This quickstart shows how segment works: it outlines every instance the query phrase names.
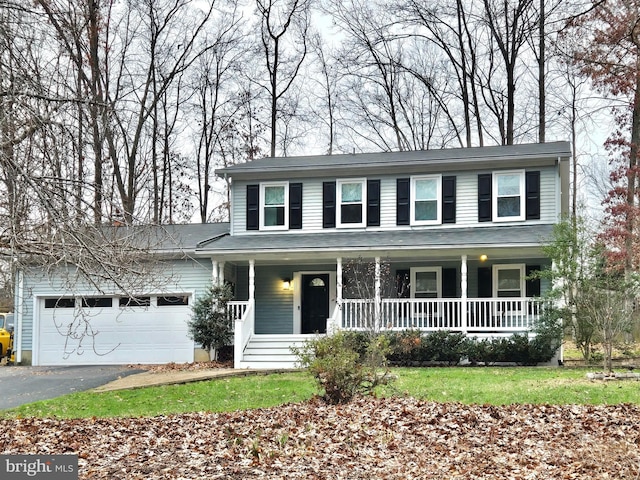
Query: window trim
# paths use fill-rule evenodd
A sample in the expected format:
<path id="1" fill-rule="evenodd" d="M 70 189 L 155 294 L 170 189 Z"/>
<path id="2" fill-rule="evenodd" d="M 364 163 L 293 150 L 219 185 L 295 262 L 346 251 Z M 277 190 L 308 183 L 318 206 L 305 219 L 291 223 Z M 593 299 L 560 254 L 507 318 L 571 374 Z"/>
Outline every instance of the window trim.
<path id="1" fill-rule="evenodd" d="M 410 193 L 410 225 L 440 225 L 442 222 L 442 175 L 423 175 L 419 176 L 411 176 Z M 416 194 L 417 192 L 416 183 L 421 180 L 436 180 L 436 194 L 435 198 L 436 204 L 436 220 L 416 220 L 415 216 L 416 210 Z"/>
<path id="2" fill-rule="evenodd" d="M 492 267 L 492 292 L 494 298 L 502 298 L 506 299 L 515 298 L 522 298 L 526 296 L 526 265 L 523 263 L 518 263 L 514 264 L 494 264 Z M 517 297 L 499 297 L 499 272 L 502 270 L 519 270 L 520 284 L 520 295 Z"/>
<path id="3" fill-rule="evenodd" d="M 102 297 L 95 296 L 91 297 L 81 297 L 81 307 L 84 308 L 94 309 L 101 308 L 103 309 L 108 308 L 113 308 L 114 300 L 113 302 L 113 297 Z M 100 305 L 100 303 L 109 301 L 109 305 Z"/>
<path id="4" fill-rule="evenodd" d="M 131 297 L 118 297 L 118 306 L 120 309 L 131 308 L 142 308 L 147 309 L 153 305 L 152 301 L 152 297 L 149 295 L 141 295 L 143 296 Z"/>
<path id="5" fill-rule="evenodd" d="M 189 306 L 191 305 L 190 298 L 189 294 L 170 294 L 166 295 L 156 295 L 156 307 L 161 308 L 170 307 L 168 308 L 176 307 Z M 181 299 L 177 302 L 173 302 L 168 299 Z"/>
<path id="6" fill-rule="evenodd" d="M 75 309 L 77 304 L 76 297 L 48 297 L 44 299 L 44 309 Z"/>
<path id="7" fill-rule="evenodd" d="M 525 170 L 511 170 L 505 171 L 493 172 L 492 185 L 492 217 L 493 222 L 524 221 L 526 216 L 526 195 L 525 174 Z M 499 177 L 509 175 L 519 175 L 519 189 L 520 209 L 520 213 L 516 216 L 500 217 L 498 214 L 498 200 L 500 197 L 498 193 L 498 181 Z"/>
<path id="8" fill-rule="evenodd" d="M 410 298 L 420 298 L 429 299 L 429 297 L 416 297 L 416 289 L 417 283 L 416 279 L 417 273 L 430 272 L 436 272 L 436 281 L 437 285 L 436 290 L 436 298 L 442 298 L 442 266 L 429 266 L 427 267 L 411 267 L 410 272 Z"/>
<path id="9" fill-rule="evenodd" d="M 260 183 L 259 210 L 260 214 L 259 220 L 260 222 L 260 230 L 288 230 L 289 226 L 289 182 L 269 182 L 265 183 Z M 265 209 L 267 206 L 265 203 L 265 189 L 269 187 L 284 187 L 284 198 L 282 206 L 284 210 L 284 221 L 283 225 L 265 225 L 266 216 Z"/>
<path id="10" fill-rule="evenodd" d="M 367 221 L 366 217 L 367 197 L 367 178 L 356 178 L 352 179 L 342 179 L 336 180 L 336 228 L 362 228 L 366 226 Z M 359 203 L 361 207 L 361 222 L 357 223 L 346 223 L 342 222 L 342 208 L 343 204 L 342 199 L 342 184 L 356 184 L 358 183 L 361 185 L 361 197 L 360 202 L 348 202 L 343 205 L 354 205 Z"/>

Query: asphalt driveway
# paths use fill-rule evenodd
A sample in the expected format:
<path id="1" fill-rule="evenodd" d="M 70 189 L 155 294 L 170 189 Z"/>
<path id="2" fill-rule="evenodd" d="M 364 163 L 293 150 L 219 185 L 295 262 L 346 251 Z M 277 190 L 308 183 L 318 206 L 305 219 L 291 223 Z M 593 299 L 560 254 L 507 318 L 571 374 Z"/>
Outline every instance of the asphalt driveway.
<path id="1" fill-rule="evenodd" d="M 119 378 L 144 371 L 124 366 L 89 366 L 55 367 L 7 366 L 0 366 L 0 410 L 11 408 L 36 401 L 54 398 L 66 394 L 91 389 L 103 385 Z"/>

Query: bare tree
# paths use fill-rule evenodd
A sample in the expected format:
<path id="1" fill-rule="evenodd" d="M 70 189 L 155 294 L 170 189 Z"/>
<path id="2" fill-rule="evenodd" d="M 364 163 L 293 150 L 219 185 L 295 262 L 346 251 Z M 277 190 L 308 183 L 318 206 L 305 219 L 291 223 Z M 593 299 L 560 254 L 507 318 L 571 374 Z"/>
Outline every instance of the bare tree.
<path id="1" fill-rule="evenodd" d="M 349 79 L 345 96 L 350 101 L 343 109 L 348 110 L 347 125 L 361 141 L 366 139 L 374 144 L 378 149 L 386 151 L 411 149 L 403 127 L 397 99 L 402 95 L 400 84 L 403 73 L 402 63 L 402 45 L 395 41 L 379 10 L 372 4 L 358 0 L 350 0 L 346 2 L 330 0 L 327 4 L 326 9 L 349 38 L 344 41 L 338 54 L 341 67 Z M 363 130 L 363 125 L 369 128 Z"/>
<path id="2" fill-rule="evenodd" d="M 291 87 L 298 74 L 307 54 L 308 46 L 308 36 L 310 21 L 310 0 L 256 0 L 257 11 L 260 17 L 261 45 L 268 77 L 267 83 L 264 87 L 268 94 L 270 105 L 270 153 L 273 158 L 276 154 L 277 132 L 277 123 L 280 110 L 279 103 Z"/>
<path id="3" fill-rule="evenodd" d="M 238 116 L 238 92 L 241 87 L 235 79 L 241 76 L 240 66 L 246 53 L 239 26 L 238 13 L 234 10 L 221 16 L 216 23 L 216 29 L 205 37 L 204 42 L 212 47 L 199 58 L 192 75 L 192 87 L 193 91 L 191 113 L 195 118 L 194 140 L 196 144 L 196 160 L 195 171 L 197 183 L 197 195 L 200 220 L 204 224 L 209 218 L 213 171 L 214 166 L 220 163 L 220 144 L 225 142 L 226 133 Z"/>
<path id="4" fill-rule="evenodd" d="M 309 97 L 314 100 L 310 104 L 310 108 L 318 122 L 325 125 L 327 129 L 327 142 L 325 151 L 329 155 L 333 154 L 336 134 L 338 100 L 338 83 L 341 75 L 338 69 L 338 65 L 327 51 L 324 38 L 317 32 L 311 38 L 312 49 L 316 57 L 316 64 L 318 68 L 318 78 L 312 78 L 313 83 L 318 85 L 321 93 L 317 93 L 315 89 L 311 89 Z"/>
<path id="5" fill-rule="evenodd" d="M 501 143 L 510 145 L 514 143 L 515 117 L 516 106 L 515 102 L 516 92 L 517 68 L 522 47 L 526 45 L 527 40 L 531 35 L 531 31 L 537 27 L 538 23 L 535 10 L 532 8 L 533 0 L 518 0 L 514 2 L 506 2 L 499 0 L 483 0 L 484 10 L 484 19 L 489 27 L 493 44 L 502 62 L 499 66 L 492 62 L 496 67 L 492 72 L 503 71 L 505 86 L 501 88 L 495 85 L 495 77 L 487 78 L 492 93 L 489 97 L 495 113 L 499 120 Z"/>
<path id="6" fill-rule="evenodd" d="M 429 91 L 448 120 L 451 129 L 461 138 L 460 143 L 468 147 L 472 146 L 475 138 L 479 145 L 484 145 L 483 125 L 480 110 L 476 71 L 478 63 L 478 40 L 476 30 L 470 23 L 472 19 L 471 11 L 472 5 L 460 0 L 453 3 L 430 3 L 408 0 L 397 7 L 398 13 L 403 23 L 414 29 L 413 35 L 420 40 L 415 49 L 420 58 L 438 58 L 432 54 L 428 55 L 430 46 L 442 52 L 448 60 L 447 72 L 451 72 L 455 81 L 455 85 L 445 85 L 453 92 L 458 92 L 455 104 L 459 105 L 464 121 L 458 122 L 457 113 L 451 103 L 451 99 L 456 97 L 448 94 L 434 82 L 435 75 L 429 72 L 429 67 L 418 68 L 424 62 L 414 61 L 415 55 L 406 66 L 408 71 L 422 81 L 425 89 Z M 459 122 L 463 125 L 464 129 L 458 127 Z"/>

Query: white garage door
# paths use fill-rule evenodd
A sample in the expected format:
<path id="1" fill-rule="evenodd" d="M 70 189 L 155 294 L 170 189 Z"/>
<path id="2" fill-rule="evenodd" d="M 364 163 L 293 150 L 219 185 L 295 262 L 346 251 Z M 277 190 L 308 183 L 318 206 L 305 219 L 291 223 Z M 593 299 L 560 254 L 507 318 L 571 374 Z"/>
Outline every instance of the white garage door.
<path id="1" fill-rule="evenodd" d="M 79 365 L 192 362 L 194 358 L 194 343 L 188 336 L 187 321 L 191 316 L 190 296 L 181 294 L 168 296 L 150 296 L 133 298 L 105 297 L 40 299 L 38 307 L 38 323 L 36 344 L 37 354 L 33 364 L 42 365 Z"/>

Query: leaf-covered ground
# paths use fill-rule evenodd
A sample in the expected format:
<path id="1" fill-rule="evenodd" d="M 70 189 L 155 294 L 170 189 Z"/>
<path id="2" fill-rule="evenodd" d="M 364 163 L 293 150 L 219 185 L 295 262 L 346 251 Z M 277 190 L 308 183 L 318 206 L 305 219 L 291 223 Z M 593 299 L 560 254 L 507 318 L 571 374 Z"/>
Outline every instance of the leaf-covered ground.
<path id="1" fill-rule="evenodd" d="M 149 418 L 72 420 L 36 419 L 0 420 L 0 454 L 45 454 L 78 453 L 80 460 L 80 479 L 334 479 L 640 479 L 640 407 L 635 405 L 585 406 L 514 405 L 501 407 L 423 402 L 408 398 L 379 399 L 363 398 L 346 405 L 331 406 L 317 400 L 274 408 L 221 414 L 201 413 Z"/>

